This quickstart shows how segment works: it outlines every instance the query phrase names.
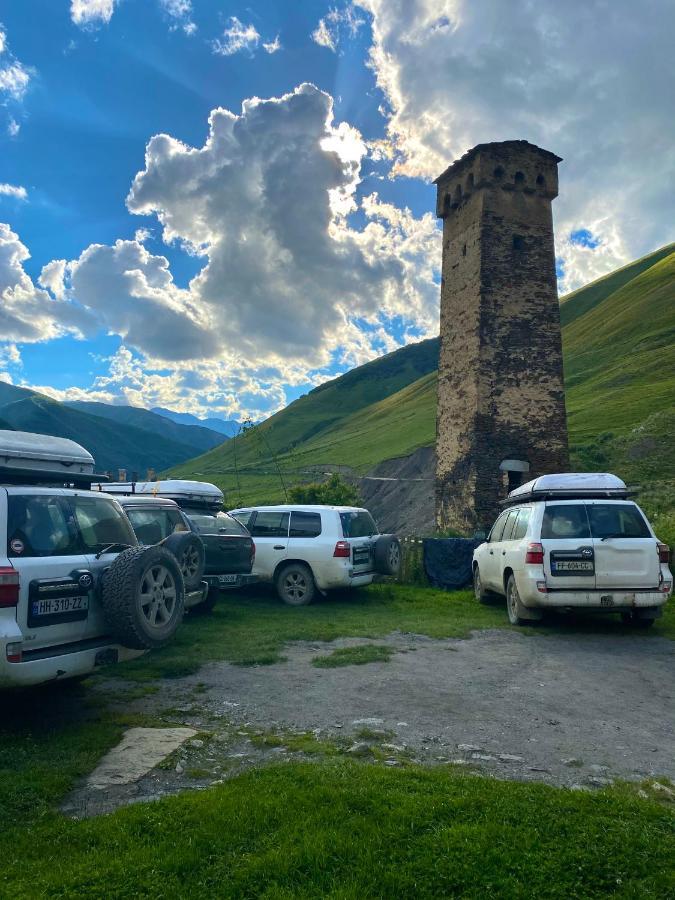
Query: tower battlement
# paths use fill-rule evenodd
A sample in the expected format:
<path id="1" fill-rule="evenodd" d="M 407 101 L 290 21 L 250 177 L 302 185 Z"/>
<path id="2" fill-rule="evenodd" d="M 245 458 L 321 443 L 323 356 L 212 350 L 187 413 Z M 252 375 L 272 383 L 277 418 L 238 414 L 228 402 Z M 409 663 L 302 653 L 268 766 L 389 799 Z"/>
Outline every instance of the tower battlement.
<path id="1" fill-rule="evenodd" d="M 440 324 L 441 335 L 438 393 L 436 511 L 438 527 L 465 531 L 489 525 L 499 511 L 499 500 L 522 479 L 568 469 L 568 456 L 559 307 L 557 293 L 551 202 L 558 194 L 558 156 L 524 141 L 479 144 L 446 169 L 437 180 L 437 215 L 443 219 L 443 251 Z"/>

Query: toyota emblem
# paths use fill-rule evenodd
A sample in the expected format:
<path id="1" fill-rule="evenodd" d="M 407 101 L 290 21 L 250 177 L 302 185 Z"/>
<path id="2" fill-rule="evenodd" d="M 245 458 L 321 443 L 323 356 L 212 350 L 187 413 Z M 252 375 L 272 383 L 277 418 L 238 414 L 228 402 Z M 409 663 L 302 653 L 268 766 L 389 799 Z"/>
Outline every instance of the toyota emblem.
<path id="1" fill-rule="evenodd" d="M 79 576 L 78 581 L 79 585 L 82 589 L 87 590 L 92 587 L 93 581 L 93 576 L 89 573 L 84 573 Z"/>

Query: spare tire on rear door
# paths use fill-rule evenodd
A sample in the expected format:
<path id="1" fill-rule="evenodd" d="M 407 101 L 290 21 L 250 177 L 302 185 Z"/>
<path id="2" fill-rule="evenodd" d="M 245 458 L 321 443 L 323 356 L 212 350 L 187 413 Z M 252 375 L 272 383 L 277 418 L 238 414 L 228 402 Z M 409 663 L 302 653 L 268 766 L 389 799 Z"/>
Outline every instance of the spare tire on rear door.
<path id="1" fill-rule="evenodd" d="M 111 633 L 122 645 L 132 649 L 146 650 L 161 647 L 171 639 L 183 618 L 185 591 L 183 577 L 177 559 L 171 551 L 160 545 L 130 548 L 119 555 L 105 572 L 102 582 L 101 600 L 107 625 Z"/>
<path id="2" fill-rule="evenodd" d="M 398 575 L 401 567 L 401 552 L 400 543 L 398 539 L 395 535 L 389 534 L 387 535 L 382 535 L 376 540 L 374 553 L 375 571 L 379 574 L 393 576 Z"/>
<path id="3" fill-rule="evenodd" d="M 175 532 L 162 541 L 161 545 L 172 552 L 177 559 L 183 575 L 185 590 L 189 592 L 197 589 L 201 586 L 205 565 L 205 549 L 202 539 L 193 532 L 186 531 L 184 532 Z"/>

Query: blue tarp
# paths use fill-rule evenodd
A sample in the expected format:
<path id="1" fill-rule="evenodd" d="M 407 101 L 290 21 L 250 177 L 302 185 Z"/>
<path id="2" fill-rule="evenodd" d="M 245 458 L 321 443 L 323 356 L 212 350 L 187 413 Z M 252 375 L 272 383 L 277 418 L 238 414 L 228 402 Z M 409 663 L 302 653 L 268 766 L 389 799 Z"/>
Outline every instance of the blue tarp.
<path id="1" fill-rule="evenodd" d="M 473 551 L 482 541 L 477 539 L 457 538 L 425 539 L 423 543 L 423 555 L 425 572 L 431 584 L 435 587 L 447 590 L 455 590 L 469 586 L 472 582 L 472 557 Z"/>

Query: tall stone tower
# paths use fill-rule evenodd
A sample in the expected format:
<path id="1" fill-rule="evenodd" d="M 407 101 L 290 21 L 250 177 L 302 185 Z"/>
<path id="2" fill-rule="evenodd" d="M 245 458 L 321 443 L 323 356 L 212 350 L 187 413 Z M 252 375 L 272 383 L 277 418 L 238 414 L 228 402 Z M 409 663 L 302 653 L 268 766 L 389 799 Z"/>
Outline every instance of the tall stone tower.
<path id="1" fill-rule="evenodd" d="M 443 242 L 437 430 L 436 516 L 439 529 L 453 528 L 464 532 L 489 527 L 499 510 L 498 502 L 513 486 L 542 474 L 567 470 L 569 464 L 563 376 L 560 317 L 556 281 L 551 202 L 558 194 L 557 156 L 525 141 L 479 144 L 454 163 L 437 180 L 437 215 L 443 219 Z"/>

